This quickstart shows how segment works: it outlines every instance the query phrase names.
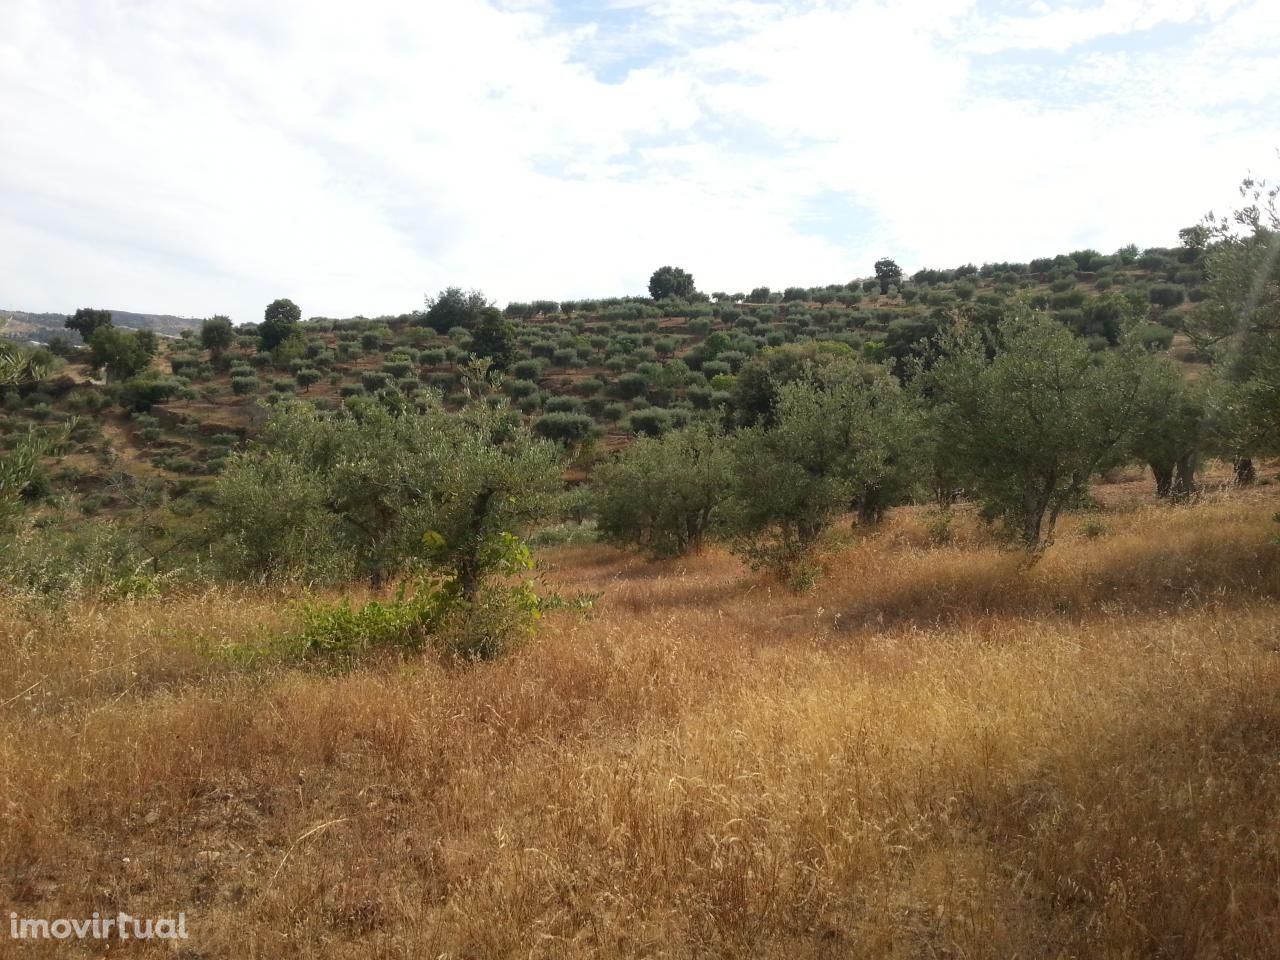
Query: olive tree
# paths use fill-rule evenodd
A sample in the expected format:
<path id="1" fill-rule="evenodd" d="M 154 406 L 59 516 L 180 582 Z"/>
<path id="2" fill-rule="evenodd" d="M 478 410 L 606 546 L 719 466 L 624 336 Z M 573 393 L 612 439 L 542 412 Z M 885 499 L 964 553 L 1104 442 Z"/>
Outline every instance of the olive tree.
<path id="1" fill-rule="evenodd" d="M 775 413 L 781 388 L 788 384 L 816 378 L 823 370 L 834 365 L 857 364 L 856 354 L 850 345 L 833 341 L 823 341 L 815 343 L 795 344 L 765 349 L 742 366 L 735 380 L 732 391 L 735 420 L 742 426 L 771 425 L 775 420 Z"/>
<path id="2" fill-rule="evenodd" d="M 273 350 L 295 333 L 301 318 L 301 310 L 291 299 L 281 298 L 274 301 L 265 308 L 263 321 L 258 327 L 261 349 L 267 351 Z"/>
<path id="3" fill-rule="evenodd" d="M 443 334 L 456 327 L 469 330 L 479 322 L 484 312 L 491 304 L 481 290 L 464 291 L 461 287 L 448 287 L 436 296 L 426 298 L 425 305 L 426 309 L 418 321 L 432 328 L 438 333 Z"/>
<path id="4" fill-rule="evenodd" d="M 1239 414 L 1243 428 L 1247 432 L 1249 448 L 1266 455 L 1280 456 L 1280 341 L 1271 341 L 1261 353 L 1255 365 L 1252 376 L 1243 385 L 1238 394 Z"/>
<path id="5" fill-rule="evenodd" d="M 1187 323 L 1187 333 L 1195 343 L 1218 362 L 1235 362 L 1245 367 L 1238 379 L 1246 377 L 1249 354 L 1258 342 L 1280 337 L 1280 212 L 1277 208 L 1280 187 L 1249 179 L 1242 184 L 1241 191 L 1251 202 L 1229 216 L 1206 219 L 1214 239 L 1206 258 L 1206 299 L 1198 305 Z"/>
<path id="6" fill-rule="evenodd" d="M 564 410 L 550 410 L 533 422 L 532 429 L 539 436 L 569 446 L 580 444 L 590 436 L 595 427 L 595 422 L 591 417 L 579 412 Z"/>
<path id="7" fill-rule="evenodd" d="M 940 453 L 966 487 L 982 501 L 986 515 L 1001 518 L 1018 533 L 1027 548 L 1036 550 L 1050 542 L 1061 510 L 1084 494 L 1091 477 L 1110 461 L 1117 459 L 1134 432 L 1153 359 L 1136 345 L 1125 341 L 1115 350 L 1097 354 L 1056 320 L 1041 314 L 1017 314 L 1000 321 L 990 341 L 974 328 L 960 328 L 943 335 L 940 358 L 919 378 L 934 400 Z"/>
<path id="8" fill-rule="evenodd" d="M 318 369 L 304 367 L 296 371 L 295 376 L 295 380 L 298 386 L 305 392 L 322 379 L 322 375 Z"/>
<path id="9" fill-rule="evenodd" d="M 1280 456 L 1280 339 L 1261 342 L 1249 363 L 1250 375 L 1243 379 L 1222 375 L 1213 378 L 1209 392 L 1209 415 L 1215 446 L 1222 454 L 1236 460 L 1237 480 L 1243 482 L 1252 479 L 1252 465 L 1248 458 L 1254 456 Z"/>
<path id="10" fill-rule="evenodd" d="M 891 285 L 901 286 L 903 272 L 896 262 L 890 258 L 886 257 L 875 261 L 874 268 L 876 281 L 882 294 L 887 294 Z"/>
<path id="11" fill-rule="evenodd" d="M 486 307 L 480 314 L 480 319 L 474 333 L 470 349 L 476 356 L 489 359 L 495 370 L 504 371 L 514 363 L 517 357 L 518 349 L 514 328 L 496 308 Z"/>
<path id="12" fill-rule="evenodd" d="M 877 519 L 885 504 L 907 486 L 918 471 L 924 424 L 914 395 L 904 392 L 896 379 L 878 367 L 860 366 L 822 370 L 812 379 L 789 383 L 779 388 L 774 425 L 749 427 L 736 434 L 734 445 L 734 512 L 739 535 L 737 547 L 754 565 L 776 569 L 788 577 L 797 572 L 827 526 L 850 508 L 864 508 Z"/>
<path id="13" fill-rule="evenodd" d="M 1195 474 L 1208 439 L 1206 391 L 1202 384 L 1191 382 L 1172 360 L 1163 358 L 1153 362 L 1150 374 L 1145 380 L 1131 447 L 1134 456 L 1149 465 L 1154 478 L 1157 496 L 1184 499 L 1195 493 Z"/>
<path id="14" fill-rule="evenodd" d="M 599 529 L 610 542 L 637 546 L 657 557 L 682 555 L 699 550 L 720 515 L 732 487 L 732 458 L 727 440 L 710 426 L 696 425 L 655 438 L 640 437 L 612 460 L 595 469 L 591 488 Z"/>
<path id="15" fill-rule="evenodd" d="M 681 268 L 670 266 L 663 266 L 654 271 L 649 281 L 649 288 L 650 296 L 655 300 L 661 300 L 673 298 L 688 299 L 696 293 L 693 276 Z"/>
<path id="16" fill-rule="evenodd" d="M 219 315 L 203 320 L 200 331 L 200 340 L 203 347 L 209 350 L 214 359 L 220 357 L 224 351 L 232 345 L 235 339 L 233 327 L 229 317 Z"/>
<path id="17" fill-rule="evenodd" d="M 327 416 L 302 403 L 279 405 L 252 448 L 233 456 L 214 489 L 221 552 L 234 573 L 251 577 L 325 579 L 356 573 L 381 583 L 419 563 L 444 571 L 455 582 L 464 600 L 473 600 L 503 549 L 503 536 L 539 515 L 560 483 L 560 464 L 553 444 L 533 438 L 509 410 L 476 403 L 453 415 L 429 400 L 426 410 L 392 410 L 366 402 Z"/>
<path id="18" fill-rule="evenodd" d="M 124 379 L 136 376 L 148 368 L 158 349 L 158 342 L 155 334 L 147 330 L 132 332 L 120 329 L 109 324 L 99 327 L 89 340 L 92 366 L 105 369 L 109 376 L 116 379 Z"/>
<path id="19" fill-rule="evenodd" d="M 1252 456 L 1276 450 L 1267 435 L 1274 437 L 1277 361 L 1280 350 L 1280 207 L 1280 185 L 1247 177 L 1239 188 L 1245 204 L 1227 216 L 1205 218 L 1211 241 L 1204 261 L 1208 278 L 1204 291 L 1207 297 L 1197 305 L 1185 328 L 1195 344 L 1213 361 L 1222 390 L 1216 406 L 1225 439 L 1236 444 L 1228 452 L 1236 462 L 1238 479 L 1244 482 L 1253 476 Z"/>
<path id="20" fill-rule="evenodd" d="M 85 343 L 89 342 L 95 332 L 102 327 L 112 325 L 113 320 L 111 310 L 88 308 L 78 308 L 73 316 L 67 318 L 64 322 L 64 327 L 77 333 Z"/>

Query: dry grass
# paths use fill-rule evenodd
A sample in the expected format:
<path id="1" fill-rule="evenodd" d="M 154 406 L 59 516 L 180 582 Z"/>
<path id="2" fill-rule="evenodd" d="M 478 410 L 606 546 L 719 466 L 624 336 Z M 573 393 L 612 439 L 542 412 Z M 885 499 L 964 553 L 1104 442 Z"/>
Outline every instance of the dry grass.
<path id="1" fill-rule="evenodd" d="M 1264 490 L 1179 509 L 1121 507 L 1068 519 L 1053 551 L 1029 569 L 961 517 L 952 546 L 931 547 L 925 511 L 906 511 L 873 536 L 846 534 L 829 556 L 830 574 L 814 593 L 797 598 L 748 573 L 723 553 L 656 567 L 598 547 L 550 555 L 547 576 L 559 590 L 604 592 L 595 615 L 554 614 L 531 645 L 503 662 L 460 670 L 428 661 L 375 663 L 347 673 L 236 667 L 200 655 L 194 640 L 246 639 L 289 622 L 282 596 L 227 592 L 46 613 L 0 611 L 0 903 L 24 916 L 76 917 L 122 909 L 141 917 L 187 912 L 192 936 L 178 957 L 789 957 L 1261 957 L 1280 953 L 1280 555 L 1275 542 L 1275 495 Z M 28 944 L 22 956 L 100 956 L 103 948 Z M 110 955 L 175 955 L 166 945 L 133 944 Z"/>

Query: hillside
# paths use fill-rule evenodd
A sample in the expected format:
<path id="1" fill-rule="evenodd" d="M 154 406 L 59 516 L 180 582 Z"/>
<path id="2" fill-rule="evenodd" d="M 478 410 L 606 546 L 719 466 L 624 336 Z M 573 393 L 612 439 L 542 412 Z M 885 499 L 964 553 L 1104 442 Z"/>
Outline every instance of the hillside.
<path id="1" fill-rule="evenodd" d="M 1169 349 L 1195 375 L 1197 357 L 1181 331 L 1187 313 L 1201 296 L 1204 271 L 1201 251 L 1177 248 L 1103 256 L 1090 250 L 1017 264 L 919 271 L 883 292 L 874 278 L 820 288 L 721 293 L 690 301 L 623 298 L 601 301 L 512 303 L 503 311 L 515 328 L 516 357 L 499 388 L 539 431 L 577 450 L 576 477 L 594 459 L 640 433 L 653 433 L 713 415 L 728 402 L 736 373 L 759 350 L 790 343 L 830 342 L 892 366 L 908 361 L 924 340 L 959 315 L 986 322 L 1019 301 L 1049 311 L 1098 350 L 1106 349 L 1124 309 L 1144 316 L 1141 334 L 1155 349 Z M 462 404 L 474 331 L 459 327 L 439 335 L 414 314 L 372 319 L 312 319 L 301 324 L 299 337 L 274 353 L 261 352 L 254 327 L 242 328 L 231 347 L 216 359 L 192 337 L 196 321 L 118 313 L 118 322 L 150 322 L 180 337 L 163 343 L 152 367 L 164 385 L 151 404 L 122 403 L 118 386 L 103 388 L 88 383 L 92 372 L 74 357 L 38 389 L 6 395 L 0 415 L 0 444 L 11 443 L 32 423 L 46 427 L 77 416 L 73 446 L 56 467 L 53 490 L 67 495 L 86 514 L 135 507 L 122 485 L 142 483 L 164 497 L 186 497 L 219 472 L 227 454 L 255 434 L 273 403 L 294 394 L 329 409 L 357 395 L 409 398 L 427 387 L 439 391 L 453 407 Z"/>

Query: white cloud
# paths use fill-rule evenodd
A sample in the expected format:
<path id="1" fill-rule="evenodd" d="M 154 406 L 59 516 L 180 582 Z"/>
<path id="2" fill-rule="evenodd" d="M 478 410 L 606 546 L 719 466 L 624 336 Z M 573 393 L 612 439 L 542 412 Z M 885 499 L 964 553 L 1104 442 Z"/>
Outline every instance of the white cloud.
<path id="1" fill-rule="evenodd" d="M 402 312 L 447 283 L 481 287 L 499 299 L 640 293 L 652 267 L 674 261 L 691 269 L 705 290 L 847 281 L 885 252 L 909 266 L 1030 257 L 1073 247 L 1172 242 L 1176 229 L 1229 198 L 1238 175 L 1273 156 L 1276 111 L 1265 98 L 1280 36 L 1273 4 L 1185 0 L 983 14 L 970 0 L 918 4 L 671 0 L 617 4 L 609 19 L 567 18 L 548 0 L 455 0 L 447 5 L 371 0 L 359 8 L 328 3 L 79 4 L 64 0 L 10 0 L 0 44 L 0 251 L 11 268 L 0 285 L 0 307 L 67 310 L 86 304 L 254 319 L 268 300 L 292 295 L 309 315 Z M 1176 49 L 1087 49 L 1088 42 L 1162 24 L 1194 25 L 1191 38 Z M 834 231 L 808 214 L 815 197 L 842 197 L 864 220 Z M 644 57 L 604 82 L 593 72 L 603 48 Z M 987 52 L 1076 49 L 1066 60 L 1021 60 L 1012 68 Z"/>
<path id="2" fill-rule="evenodd" d="M 964 49 L 978 53 L 993 53 L 1011 49 L 1064 51 L 1093 40 L 1147 30 L 1167 24 L 1183 24 L 1221 19 L 1236 4 L 1235 0 L 1108 0 L 1101 2 L 1065 3 L 1053 8 L 1039 4 L 1034 16 L 1004 16 L 984 23 L 964 44 Z"/>

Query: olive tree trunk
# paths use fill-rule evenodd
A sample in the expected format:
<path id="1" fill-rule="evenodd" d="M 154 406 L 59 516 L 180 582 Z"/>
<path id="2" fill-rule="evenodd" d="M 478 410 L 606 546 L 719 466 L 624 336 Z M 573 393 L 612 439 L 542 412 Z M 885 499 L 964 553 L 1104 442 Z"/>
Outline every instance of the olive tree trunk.
<path id="1" fill-rule="evenodd" d="M 1168 497 L 1172 491 L 1174 482 L 1175 465 L 1173 463 L 1153 461 L 1149 464 L 1155 480 L 1155 489 L 1157 497 L 1162 498 Z"/>

